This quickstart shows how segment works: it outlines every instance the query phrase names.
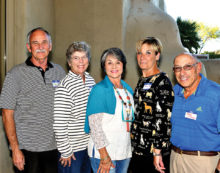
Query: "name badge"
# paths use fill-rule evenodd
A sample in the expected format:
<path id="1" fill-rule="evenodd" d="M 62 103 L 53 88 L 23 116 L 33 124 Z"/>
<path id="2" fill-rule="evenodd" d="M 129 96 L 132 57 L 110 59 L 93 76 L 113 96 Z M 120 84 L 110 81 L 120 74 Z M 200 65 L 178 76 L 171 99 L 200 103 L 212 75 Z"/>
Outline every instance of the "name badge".
<path id="1" fill-rule="evenodd" d="M 52 84 L 55 89 L 58 85 L 59 85 L 60 81 L 61 80 L 52 80 Z"/>
<path id="2" fill-rule="evenodd" d="M 192 119 L 192 120 L 196 120 L 197 118 L 197 114 L 195 114 L 192 112 L 186 112 L 185 114 L 185 118 Z"/>
<path id="3" fill-rule="evenodd" d="M 152 83 L 145 83 L 143 87 L 144 90 L 149 90 L 151 87 Z"/>

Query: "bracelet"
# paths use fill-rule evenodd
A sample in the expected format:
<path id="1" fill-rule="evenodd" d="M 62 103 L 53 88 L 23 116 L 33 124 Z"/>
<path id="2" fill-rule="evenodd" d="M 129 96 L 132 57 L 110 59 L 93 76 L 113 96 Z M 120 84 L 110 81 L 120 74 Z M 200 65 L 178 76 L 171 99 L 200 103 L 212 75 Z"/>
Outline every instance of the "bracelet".
<path id="1" fill-rule="evenodd" d="M 154 153 L 153 151 L 153 156 L 161 156 L 161 153 Z"/>
<path id="2" fill-rule="evenodd" d="M 104 161 L 108 159 L 109 157 L 109 155 L 105 156 L 107 157 L 101 158 L 99 159 L 102 161 Z"/>

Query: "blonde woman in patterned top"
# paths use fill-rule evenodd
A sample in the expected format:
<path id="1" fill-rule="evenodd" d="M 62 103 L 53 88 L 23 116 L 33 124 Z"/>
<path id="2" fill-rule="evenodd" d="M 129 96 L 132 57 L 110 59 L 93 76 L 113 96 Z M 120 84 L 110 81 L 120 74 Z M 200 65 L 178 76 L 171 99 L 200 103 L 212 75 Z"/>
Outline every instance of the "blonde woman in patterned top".
<path id="1" fill-rule="evenodd" d="M 143 167 L 145 167 L 144 171 L 153 173 L 154 172 L 169 172 L 169 166 L 170 144 L 169 140 L 170 136 L 171 125 L 170 121 L 172 108 L 174 97 L 172 86 L 170 81 L 166 74 L 166 73 L 160 71 L 157 64 L 160 58 L 162 47 L 160 40 L 156 38 L 152 37 L 148 37 L 143 40 L 140 40 L 137 44 L 137 61 L 140 68 L 142 72 L 142 75 L 138 82 L 134 93 L 135 113 L 135 119 L 132 125 L 131 130 L 131 137 L 133 150 L 133 154 L 131 162 L 131 167 L 132 173 L 136 173 L 143 172 Z"/>

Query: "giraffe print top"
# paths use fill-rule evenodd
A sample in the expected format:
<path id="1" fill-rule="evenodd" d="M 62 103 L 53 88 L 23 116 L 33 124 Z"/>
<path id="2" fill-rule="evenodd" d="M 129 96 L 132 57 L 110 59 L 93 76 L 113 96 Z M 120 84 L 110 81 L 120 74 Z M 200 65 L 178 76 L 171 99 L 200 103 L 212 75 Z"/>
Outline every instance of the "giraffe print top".
<path id="1" fill-rule="evenodd" d="M 135 119 L 132 125 L 131 130 L 131 138 L 133 150 L 134 153 L 140 155 L 144 155 L 146 156 L 152 153 L 152 148 L 162 149 L 162 154 L 168 152 L 170 148 L 170 142 L 169 142 L 171 131 L 171 125 L 170 121 L 172 108 L 174 100 L 174 94 L 171 83 L 166 73 L 161 72 L 161 73 L 145 78 L 141 77 L 138 82 L 137 86 L 134 93 L 135 113 Z"/>

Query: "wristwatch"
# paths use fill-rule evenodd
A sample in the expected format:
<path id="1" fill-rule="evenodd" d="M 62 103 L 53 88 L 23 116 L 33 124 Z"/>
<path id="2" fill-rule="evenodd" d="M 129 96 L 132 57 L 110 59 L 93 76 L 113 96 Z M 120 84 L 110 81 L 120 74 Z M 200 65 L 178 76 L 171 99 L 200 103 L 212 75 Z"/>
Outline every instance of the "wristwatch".
<path id="1" fill-rule="evenodd" d="M 220 173 L 220 169 L 219 171 L 216 167 L 215 172 L 216 173 Z"/>
<path id="2" fill-rule="evenodd" d="M 153 156 L 161 156 L 161 153 L 154 153 L 153 151 Z"/>

